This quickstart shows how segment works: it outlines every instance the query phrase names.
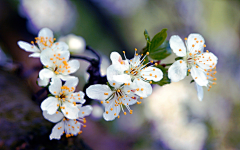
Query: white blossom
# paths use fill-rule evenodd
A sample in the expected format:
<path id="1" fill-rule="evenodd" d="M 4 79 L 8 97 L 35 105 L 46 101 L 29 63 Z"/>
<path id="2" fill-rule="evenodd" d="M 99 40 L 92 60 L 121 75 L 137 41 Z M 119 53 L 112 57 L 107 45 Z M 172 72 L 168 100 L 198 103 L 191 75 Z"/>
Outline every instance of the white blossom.
<path id="1" fill-rule="evenodd" d="M 203 51 L 206 46 L 203 37 L 199 34 L 190 34 L 188 38 L 185 38 L 185 44 L 179 36 L 175 35 L 170 38 L 170 46 L 174 53 L 178 56 L 183 58 L 173 63 L 168 70 L 168 76 L 171 80 L 173 82 L 177 82 L 183 79 L 184 79 L 187 74 L 187 70 L 189 72 L 196 83 L 196 88 L 198 92 L 198 96 L 199 100 L 202 100 L 203 96 L 203 90 L 201 86 L 205 86 L 209 88 L 209 89 L 212 87 L 211 84 L 217 84 L 212 80 L 217 80 L 214 76 L 216 73 L 215 68 L 216 70 L 216 66 L 218 59 L 215 55 L 207 50 L 204 53 Z"/>
<path id="2" fill-rule="evenodd" d="M 79 69 L 80 65 L 79 61 L 77 60 L 71 60 L 69 61 L 70 56 L 70 52 L 68 50 L 52 49 L 45 49 L 41 54 L 40 59 L 41 63 L 46 67 L 39 72 L 39 76 L 40 80 L 45 83 L 47 80 L 48 82 L 50 78 L 56 77 L 60 78 L 65 81 L 66 80 L 69 78 L 71 78 L 70 74 L 74 73 L 75 72 Z"/>
<path id="3" fill-rule="evenodd" d="M 86 106 L 78 105 L 79 112 L 78 113 L 78 118 L 74 119 L 69 119 L 65 117 L 64 116 L 61 112 L 57 111 L 57 113 L 50 115 L 45 111 L 43 111 L 43 114 L 44 118 L 54 123 L 58 123 L 53 127 L 52 132 L 49 137 L 51 139 L 49 140 L 56 139 L 60 139 L 62 135 L 63 134 L 65 133 L 67 138 L 68 137 L 75 136 L 75 135 L 80 134 L 82 133 L 81 128 L 81 126 L 85 127 L 87 126 L 83 124 L 86 123 L 86 119 L 83 117 L 90 115 L 90 114 L 92 111 L 92 107 L 89 105 Z"/>
<path id="4" fill-rule="evenodd" d="M 34 41 L 31 41 L 31 44 L 28 43 L 23 41 L 18 41 L 18 43 L 19 47 L 23 49 L 28 52 L 34 52 L 28 56 L 31 57 L 40 57 L 42 51 L 46 50 L 47 49 L 55 49 L 66 50 L 68 49 L 68 45 L 66 43 L 62 42 L 57 42 L 55 43 L 53 42 L 57 39 L 53 38 L 53 33 L 50 29 L 46 28 L 44 28 L 40 30 L 38 34 L 38 37 L 35 38 L 36 41 L 35 42 L 36 43 L 38 44 L 38 47 L 34 44 Z"/>
<path id="5" fill-rule="evenodd" d="M 115 119 L 116 117 L 120 118 L 119 114 L 121 110 L 123 111 L 125 115 L 128 114 L 124 111 L 123 106 L 125 106 L 128 110 L 131 115 L 132 111 L 129 106 L 135 104 L 135 103 L 139 104 L 142 103 L 138 101 L 139 96 L 135 96 L 136 89 L 131 89 L 133 88 L 129 84 L 125 83 L 125 84 L 118 82 L 113 81 L 115 80 L 108 80 L 111 87 L 111 89 L 108 85 L 98 84 L 92 85 L 86 89 L 86 93 L 89 98 L 93 99 L 100 100 L 103 105 L 104 103 L 105 109 L 105 113 L 104 111 L 103 118 L 107 121 L 111 121 Z M 140 97 L 141 100 L 144 97 Z"/>
<path id="6" fill-rule="evenodd" d="M 75 88 L 78 83 L 78 78 L 74 77 L 74 78 L 69 79 L 66 81 L 64 85 L 62 85 L 62 81 L 58 78 L 52 78 L 51 85 L 49 86 L 49 90 L 52 95 L 55 95 L 47 98 L 41 103 L 41 108 L 43 111 L 47 111 L 47 113 L 51 115 L 55 113 L 60 109 L 63 113 L 68 119 L 75 119 L 80 116 L 78 116 L 78 111 L 77 104 L 79 103 L 83 104 L 85 101 L 84 97 L 84 93 L 82 91 L 76 92 L 74 93 Z"/>
<path id="7" fill-rule="evenodd" d="M 152 92 L 152 88 L 150 84 L 153 81 L 158 82 L 156 81 L 160 81 L 163 77 L 163 74 L 161 70 L 155 67 L 153 67 L 153 64 L 149 66 L 150 62 L 144 65 L 144 58 L 149 54 L 147 51 L 147 55 L 143 56 L 143 57 L 137 54 L 136 51 L 137 51 L 135 48 L 135 55 L 133 59 L 129 60 L 125 57 L 125 61 L 121 59 L 123 58 L 116 52 L 112 52 L 110 56 L 111 60 L 112 60 L 112 64 L 108 69 L 108 80 L 114 80 L 118 82 L 130 83 L 133 87 L 137 89 L 136 92 L 137 95 L 144 97 L 150 96 Z M 123 51 L 124 55 L 125 56 L 125 51 Z"/>

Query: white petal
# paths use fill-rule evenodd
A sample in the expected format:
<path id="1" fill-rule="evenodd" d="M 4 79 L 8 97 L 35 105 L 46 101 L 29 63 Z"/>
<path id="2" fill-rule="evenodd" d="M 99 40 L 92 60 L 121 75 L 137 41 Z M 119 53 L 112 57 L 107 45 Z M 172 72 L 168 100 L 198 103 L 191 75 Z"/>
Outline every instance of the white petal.
<path id="1" fill-rule="evenodd" d="M 71 119 L 65 123 L 65 128 L 66 134 L 70 134 L 77 135 L 80 130 L 81 124 L 78 122 Z M 72 128 L 73 127 L 75 128 Z"/>
<path id="2" fill-rule="evenodd" d="M 126 95 L 128 96 L 126 97 L 121 98 L 122 103 L 126 106 L 132 105 L 136 103 L 138 98 L 139 97 L 137 97 L 133 94 L 128 94 L 130 95 Z"/>
<path id="3" fill-rule="evenodd" d="M 161 80 L 163 77 L 163 73 L 159 68 L 153 67 L 147 67 L 144 69 L 142 69 L 141 74 L 143 77 L 143 78 L 147 78 L 147 80 L 151 80 L 156 81 L 156 82 Z"/>
<path id="4" fill-rule="evenodd" d="M 39 76 L 41 80 L 44 80 L 45 78 L 49 78 L 47 79 L 54 77 L 54 75 L 53 71 L 45 68 L 43 69 L 39 72 Z"/>
<path id="5" fill-rule="evenodd" d="M 195 51 L 200 51 L 198 50 L 202 51 L 204 47 L 203 46 L 205 42 L 203 37 L 199 34 L 193 33 L 195 34 L 191 34 L 188 36 L 187 43 L 189 52 L 193 53 L 193 54 L 197 52 Z M 194 47 L 192 46 L 193 44 L 194 46 Z M 198 44 L 197 42 L 198 40 Z"/>
<path id="6" fill-rule="evenodd" d="M 45 66 L 49 65 L 47 66 L 52 66 L 53 64 L 53 60 L 50 59 L 53 58 L 54 58 L 54 54 L 55 54 L 51 49 L 47 49 L 43 51 L 42 51 L 40 56 L 40 60 L 43 65 Z"/>
<path id="7" fill-rule="evenodd" d="M 30 54 L 29 57 L 33 57 L 38 58 L 40 57 L 40 53 L 32 53 L 34 54 Z"/>
<path id="8" fill-rule="evenodd" d="M 49 137 L 50 137 L 50 140 L 54 139 L 58 139 L 59 140 L 60 139 L 62 134 L 63 134 L 64 128 L 64 122 L 62 121 L 58 123 L 53 127 L 52 132 Z"/>
<path id="9" fill-rule="evenodd" d="M 113 52 L 110 54 L 110 58 L 112 62 L 112 64 L 120 64 L 122 62 L 122 58 L 120 54 L 116 52 Z"/>
<path id="10" fill-rule="evenodd" d="M 51 48 L 55 50 L 57 50 L 64 51 L 69 49 L 68 45 L 64 42 L 56 42 L 56 44 L 55 42 Z"/>
<path id="11" fill-rule="evenodd" d="M 39 39 L 41 37 L 45 37 L 43 38 L 48 37 L 48 39 L 53 39 L 53 32 L 48 28 L 44 28 L 40 30 L 38 34 Z"/>
<path id="12" fill-rule="evenodd" d="M 135 94 L 139 95 L 141 97 L 145 97 L 143 98 L 147 97 L 152 94 L 152 88 L 150 84 L 150 83 L 142 81 L 143 80 L 139 80 L 135 79 L 134 81 L 136 84 L 138 88 L 137 89 L 135 92 Z"/>
<path id="13" fill-rule="evenodd" d="M 64 118 L 62 117 L 64 117 L 62 113 L 58 111 L 59 112 L 52 115 L 50 115 L 46 112 L 48 111 L 43 111 L 43 115 L 45 119 L 49 120 L 49 121 L 54 123 L 58 122 Z"/>
<path id="14" fill-rule="evenodd" d="M 200 86 L 196 83 L 195 82 L 195 87 L 197 91 L 198 98 L 201 102 L 202 101 L 204 94 L 202 86 Z"/>
<path id="15" fill-rule="evenodd" d="M 69 100 L 72 102 L 81 102 L 79 103 L 84 104 L 86 100 L 85 101 L 84 96 L 85 94 L 81 91 L 77 92 L 71 94 L 72 96 L 70 97 L 75 97 Z"/>
<path id="16" fill-rule="evenodd" d="M 173 51 L 177 56 L 182 57 L 186 55 L 186 48 L 183 41 L 182 40 L 178 35 L 175 35 L 171 36 L 171 37 L 169 41 L 170 46 Z"/>
<path id="17" fill-rule="evenodd" d="M 72 78 L 67 79 L 64 85 L 65 86 L 69 87 L 71 89 L 73 86 L 75 88 L 77 85 L 79 81 L 77 77 L 72 76 Z"/>
<path id="18" fill-rule="evenodd" d="M 34 45 L 32 45 L 26 42 L 22 41 L 18 41 L 18 43 L 17 43 L 21 49 L 23 49 L 28 52 L 40 52 L 40 50 Z"/>
<path id="19" fill-rule="evenodd" d="M 43 87 L 47 86 L 49 82 L 49 78 L 44 78 L 43 80 L 39 78 L 36 80 L 38 81 L 38 85 Z"/>
<path id="20" fill-rule="evenodd" d="M 119 115 L 120 111 L 120 105 L 116 106 L 115 105 L 115 100 L 111 100 L 108 105 L 107 103 L 105 107 L 105 112 L 103 114 L 103 118 L 107 121 L 111 121 L 113 120 Z M 112 107 L 113 109 L 112 111 L 110 110 Z"/>
<path id="21" fill-rule="evenodd" d="M 67 62 L 69 63 L 68 64 L 70 68 L 69 69 L 68 68 L 69 72 L 68 71 L 65 73 L 70 74 L 76 72 L 78 70 L 80 66 L 80 62 L 77 60 L 71 60 Z"/>
<path id="22" fill-rule="evenodd" d="M 113 75 L 113 81 L 115 81 L 121 84 L 124 83 L 131 83 L 132 82 L 131 79 L 130 75 L 124 74 L 120 75 Z"/>
<path id="23" fill-rule="evenodd" d="M 197 61 L 197 66 L 198 64 L 201 68 L 206 69 L 212 69 L 216 66 L 218 59 L 213 53 L 204 53 L 200 56 L 202 57 L 198 60 Z"/>
<path id="24" fill-rule="evenodd" d="M 59 95 L 60 91 L 61 93 L 62 81 L 59 79 L 61 78 L 55 77 L 53 78 L 52 78 L 50 83 L 49 90 L 52 95 Z"/>
<path id="25" fill-rule="evenodd" d="M 86 117 L 84 116 L 89 116 L 91 113 L 93 108 L 91 107 L 93 106 L 88 105 L 87 106 L 79 107 L 78 107 L 80 110 L 78 114 L 78 117 L 81 118 Z"/>
<path id="26" fill-rule="evenodd" d="M 195 68 L 197 67 L 195 66 L 191 68 L 191 75 L 192 77 L 198 85 L 203 86 L 207 86 L 208 82 L 207 78 L 204 72 L 205 71 L 199 68 Z"/>
<path id="27" fill-rule="evenodd" d="M 58 100 L 54 97 L 49 97 L 45 99 L 41 104 L 41 108 L 43 111 L 47 111 L 47 113 L 51 115 L 55 113 L 56 113 L 56 112 L 58 108 L 57 103 L 58 105 Z"/>
<path id="28" fill-rule="evenodd" d="M 168 72 L 168 78 L 171 79 L 172 82 L 177 82 L 183 79 L 184 79 L 187 74 L 187 67 L 186 62 L 182 60 L 179 60 L 175 62 L 169 67 Z"/>
<path id="29" fill-rule="evenodd" d="M 92 85 L 86 89 L 86 93 L 89 98 L 97 100 L 101 100 L 103 101 L 107 99 L 113 92 L 111 90 L 107 85 L 95 84 L 96 85 Z"/>
<path id="30" fill-rule="evenodd" d="M 74 104 L 68 102 L 64 102 L 62 106 L 63 107 L 65 107 L 65 109 L 61 109 L 62 113 L 63 111 L 64 116 L 68 118 L 69 119 L 77 119 L 78 118 L 78 114 L 79 110 L 77 107 L 77 104 L 75 107 Z"/>
<path id="31" fill-rule="evenodd" d="M 60 75 L 59 73 L 58 77 L 64 81 L 70 80 L 77 77 L 74 76 L 68 75 Z"/>
<path id="32" fill-rule="evenodd" d="M 118 87 L 124 83 L 125 82 L 119 81 L 114 80 L 114 76 L 117 75 L 123 75 L 125 70 L 120 66 L 122 65 L 116 64 L 114 65 L 110 65 L 107 69 L 107 79 L 110 84 L 114 87 Z M 116 84 L 113 84 L 114 83 Z"/>

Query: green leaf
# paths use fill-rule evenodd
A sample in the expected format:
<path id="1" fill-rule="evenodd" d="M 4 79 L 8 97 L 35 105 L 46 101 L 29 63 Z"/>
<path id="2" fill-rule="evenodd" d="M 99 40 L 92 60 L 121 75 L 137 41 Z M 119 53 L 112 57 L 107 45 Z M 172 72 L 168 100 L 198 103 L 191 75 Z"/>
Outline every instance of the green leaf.
<path id="1" fill-rule="evenodd" d="M 151 49 L 150 53 L 149 54 L 150 57 L 155 60 L 161 60 L 169 56 L 172 52 L 171 48 L 170 47 L 169 42 L 166 41 L 164 42 L 156 49 Z"/>
<path id="2" fill-rule="evenodd" d="M 179 57 L 175 58 L 175 62 L 176 61 L 184 58 L 182 57 Z"/>
<path id="3" fill-rule="evenodd" d="M 163 67 L 164 66 L 159 65 L 158 66 L 154 66 L 162 70 L 163 74 L 163 76 L 162 80 L 161 80 L 157 82 L 153 82 L 152 84 L 157 84 L 161 86 L 165 85 L 166 84 L 170 84 L 171 82 L 171 81 L 168 77 L 168 72 L 167 74 L 168 69 Z"/>
<path id="4" fill-rule="evenodd" d="M 194 80 L 190 80 L 192 81 L 190 83 L 196 82 Z"/>
<path id="5" fill-rule="evenodd" d="M 167 37 L 167 29 L 162 29 L 162 31 L 156 34 L 151 41 L 150 50 L 149 52 L 156 49 L 164 42 Z"/>
<path id="6" fill-rule="evenodd" d="M 148 33 L 146 29 L 145 28 L 144 34 L 145 38 L 148 43 L 150 43 L 150 38 Z"/>

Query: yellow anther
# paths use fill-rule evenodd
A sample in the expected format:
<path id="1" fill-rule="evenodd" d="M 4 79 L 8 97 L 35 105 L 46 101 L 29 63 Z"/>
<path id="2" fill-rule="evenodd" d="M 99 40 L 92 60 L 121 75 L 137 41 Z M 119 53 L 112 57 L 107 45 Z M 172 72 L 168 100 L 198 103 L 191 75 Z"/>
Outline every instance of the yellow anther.
<path id="1" fill-rule="evenodd" d="M 159 63 L 155 63 L 155 66 L 159 65 L 157 64 Z"/>
<path id="2" fill-rule="evenodd" d="M 193 43 L 192 47 L 196 46 L 194 45 Z"/>
<path id="3" fill-rule="evenodd" d="M 157 75 L 155 75 L 155 78 L 157 78 Z"/>
<path id="4" fill-rule="evenodd" d="M 152 59 L 150 62 L 153 63 Z"/>
<path id="5" fill-rule="evenodd" d="M 119 114 L 118 117 L 119 118 L 120 118 Z"/>
<path id="6" fill-rule="evenodd" d="M 125 51 L 122 52 L 125 54 Z"/>
<path id="7" fill-rule="evenodd" d="M 68 115 L 68 112 L 66 112 L 66 115 Z"/>
<path id="8" fill-rule="evenodd" d="M 101 105 L 102 104 L 105 102 L 101 101 Z"/>
<path id="9" fill-rule="evenodd" d="M 58 111 L 55 113 L 58 114 Z"/>
<path id="10" fill-rule="evenodd" d="M 182 63 L 181 59 L 180 62 L 181 63 Z"/>
<path id="11" fill-rule="evenodd" d="M 135 51 L 137 51 L 137 48 L 135 48 Z"/>
<path id="12" fill-rule="evenodd" d="M 104 93 L 104 95 L 108 95 L 108 93 Z"/>
<path id="13" fill-rule="evenodd" d="M 125 115 L 128 113 L 124 112 L 124 116 Z"/>
<path id="14" fill-rule="evenodd" d="M 146 55 L 149 55 L 149 52 L 147 52 Z"/>
<path id="15" fill-rule="evenodd" d="M 109 109 L 112 111 L 113 109 L 114 108 Z"/>
<path id="16" fill-rule="evenodd" d="M 110 101 L 106 101 L 107 105 L 109 102 Z"/>
<path id="17" fill-rule="evenodd" d="M 151 84 L 152 84 L 152 81 L 148 82 Z"/>
<path id="18" fill-rule="evenodd" d="M 206 47 L 205 43 L 203 46 Z"/>
<path id="19" fill-rule="evenodd" d="M 149 75 L 152 76 L 151 72 Z"/>
<path id="20" fill-rule="evenodd" d="M 130 85 L 130 83 L 127 84 Z"/>
<path id="21" fill-rule="evenodd" d="M 108 111 L 106 111 L 106 114 L 108 114 Z"/>
<path id="22" fill-rule="evenodd" d="M 187 40 L 186 36 L 184 39 Z"/>
<path id="23" fill-rule="evenodd" d="M 179 51 L 182 51 L 180 48 Z"/>
<path id="24" fill-rule="evenodd" d="M 141 92 L 142 91 L 145 89 L 141 88 Z"/>
<path id="25" fill-rule="evenodd" d="M 143 99 L 143 97 L 140 97 L 140 99 Z"/>
<path id="26" fill-rule="evenodd" d="M 115 83 L 112 84 L 115 85 Z"/>
<path id="27" fill-rule="evenodd" d="M 135 89 L 138 91 L 139 91 L 139 88 Z"/>
<path id="28" fill-rule="evenodd" d="M 194 38 L 194 40 L 197 40 L 197 38 Z"/>
<path id="29" fill-rule="evenodd" d="M 188 73 L 189 72 L 192 70 L 188 69 Z"/>
<path id="30" fill-rule="evenodd" d="M 198 68 L 198 66 L 195 67 Z"/>
<path id="31" fill-rule="evenodd" d="M 53 60 L 53 58 L 50 58 L 50 60 Z"/>

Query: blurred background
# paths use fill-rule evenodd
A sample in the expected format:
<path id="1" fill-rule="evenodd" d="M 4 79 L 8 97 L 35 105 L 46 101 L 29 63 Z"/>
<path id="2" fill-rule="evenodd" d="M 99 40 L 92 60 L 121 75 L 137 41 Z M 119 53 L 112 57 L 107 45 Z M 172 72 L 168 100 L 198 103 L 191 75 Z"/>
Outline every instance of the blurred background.
<path id="1" fill-rule="evenodd" d="M 88 149 L 105 150 L 112 149 L 121 150 L 126 149 L 137 150 L 240 150 L 240 77 L 240 0 L 116 0 L 4 0 L 0 0 L 0 106 L 0 149 Z M 54 124 L 44 120 L 38 102 L 33 100 L 36 93 L 41 89 L 36 83 L 41 64 L 38 58 L 29 58 L 28 53 L 18 47 L 17 41 L 21 40 L 29 42 L 36 37 L 39 30 L 44 27 L 48 27 L 53 31 L 58 41 L 64 41 L 68 43 L 72 54 L 92 57 L 96 57 L 84 48 L 87 44 L 98 52 L 102 57 L 101 71 L 102 75 L 106 75 L 106 69 L 111 63 L 108 57 L 112 51 L 126 51 L 128 59 L 134 56 L 134 48 L 141 50 L 146 44 L 143 33 L 146 28 L 151 38 L 164 28 L 168 29 L 167 41 L 173 35 L 178 35 L 183 38 L 192 33 L 199 33 L 205 38 L 207 49 L 218 57 L 217 72 L 217 83 L 210 91 L 204 90 L 204 97 L 202 103 L 198 99 L 194 84 L 190 84 L 191 76 L 179 82 L 161 86 L 155 85 L 151 96 L 143 100 L 141 105 L 132 105 L 133 114 L 123 115 L 111 122 L 107 122 L 102 119 L 103 108 L 101 104 L 96 101 L 92 102 L 93 112 L 91 116 L 87 117 L 87 126 L 81 135 L 66 139 L 63 135 L 61 141 L 54 140 L 50 141 L 48 137 Z M 80 70 L 74 74 L 80 78 L 78 90 L 82 89 L 88 78 L 87 70 L 89 63 L 81 61 Z M 176 56 L 173 54 L 162 62 L 171 64 Z"/>

